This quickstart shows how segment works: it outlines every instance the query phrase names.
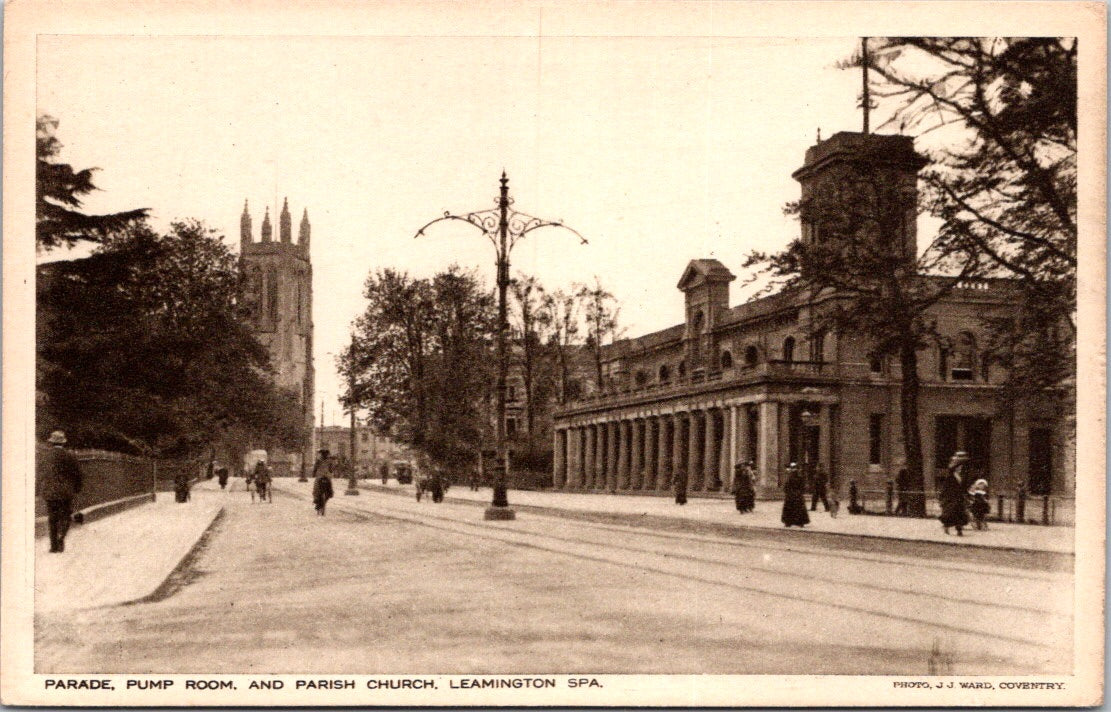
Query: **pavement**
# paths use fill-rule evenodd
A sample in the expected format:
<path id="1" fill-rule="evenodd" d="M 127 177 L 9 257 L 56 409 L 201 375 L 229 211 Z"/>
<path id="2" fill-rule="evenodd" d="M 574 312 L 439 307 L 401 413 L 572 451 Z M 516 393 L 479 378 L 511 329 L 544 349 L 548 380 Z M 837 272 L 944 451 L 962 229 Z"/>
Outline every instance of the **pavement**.
<path id="1" fill-rule="evenodd" d="M 693 497 L 682 507 L 668 497 L 633 495 L 614 495 L 545 491 L 509 491 L 510 507 L 539 508 L 548 514 L 615 516 L 630 523 L 640 518 L 661 522 L 667 520 L 677 523 L 704 524 L 740 529 L 778 530 L 789 536 L 805 536 L 816 533 L 873 539 L 939 543 L 963 547 L 980 547 L 1074 555 L 1075 528 L 1067 526 L 1046 526 L 989 522 L 984 532 L 967 527 L 963 536 L 946 535 L 937 519 L 848 514 L 843 502 L 839 515 L 835 518 L 823 510 L 820 503 L 817 511 L 809 512 L 811 523 L 804 528 L 785 529 L 780 520 L 782 504 L 778 501 L 757 501 L 754 513 L 738 514 L 731 499 Z M 449 488 L 446 498 L 451 501 L 490 504 L 491 490 L 487 487 L 474 492 L 464 485 L 456 485 Z M 413 485 L 399 485 L 392 479 L 384 486 L 377 480 L 364 480 L 360 487 L 416 496 Z M 337 495 L 346 487 L 337 487 Z"/>
<path id="2" fill-rule="evenodd" d="M 319 674 L 322 678 L 345 674 L 732 674 L 1065 675 L 1073 668 L 1073 569 L 1014 564 L 1015 555 L 995 549 L 910 542 L 885 546 L 810 532 L 745 529 L 740 536 L 721 535 L 707 523 L 682 529 L 630 523 L 529 510 L 523 503 L 526 493 L 509 493 L 518 515 L 515 521 L 485 521 L 482 500 L 415 501 L 410 488 L 345 495 L 342 481 L 324 516 L 317 516 L 310 501 L 311 483 L 279 478 L 272 503 L 253 502 L 238 479 L 224 492 L 202 491 L 179 511 L 220 503 L 224 513 L 159 591 L 131 605 L 51 611 L 35 615 L 35 671 L 41 674 L 70 673 Z M 184 704 L 235 704 L 234 699 L 184 695 Z M 459 704 L 445 697 L 407 696 L 413 705 Z M 366 689 L 342 703 L 366 704 Z M 132 554 L 138 557 L 146 542 L 133 539 Z M 575 704 L 574 699 L 555 697 L 548 703 Z M 679 695 L 664 703 L 683 706 Z"/>
<path id="3" fill-rule="evenodd" d="M 187 556 L 221 512 L 226 495 L 212 482 L 203 482 L 194 487 L 191 501 L 183 504 L 175 503 L 173 493 L 158 492 L 155 501 L 85 524 L 71 526 L 65 542 L 66 550 L 60 554 L 49 553 L 49 537 L 39 537 L 35 543 L 35 613 L 100 607 L 135 602 L 154 595 Z"/>
<path id="4" fill-rule="evenodd" d="M 71 527 L 63 554 L 50 554 L 46 537 L 36 540 L 36 611 L 74 610 L 137 602 L 157 595 L 160 588 L 167 585 L 205 533 L 215 524 L 230 496 L 244 498 L 242 480 L 233 479 L 225 492 L 213 481 L 202 481 L 194 487 L 192 500 L 186 504 L 174 503 L 172 493 L 159 493 L 155 501 L 88 524 Z M 835 518 L 821 510 L 811 513 L 811 523 L 804 529 L 785 529 L 779 521 L 780 503 L 772 501 L 758 502 L 754 513 L 737 514 L 731 500 L 694 498 L 682 507 L 665 497 L 510 490 L 510 503 L 522 513 L 530 511 L 569 518 L 602 518 L 624 524 L 717 533 L 774 530 L 789 542 L 846 537 L 854 548 L 883 545 L 883 540 L 936 544 L 1071 556 L 1074 550 L 1074 528 L 992 523 L 986 531 L 966 530 L 964 537 L 945 535 L 936 520 L 841 514 Z M 457 485 L 448 491 L 447 502 L 480 506 L 490 503 L 490 488 L 473 491 Z M 361 481 L 362 489 L 413 498 L 414 488 L 391 481 L 384 487 L 376 481 Z M 336 483 L 337 496 L 343 498 L 344 482 Z"/>

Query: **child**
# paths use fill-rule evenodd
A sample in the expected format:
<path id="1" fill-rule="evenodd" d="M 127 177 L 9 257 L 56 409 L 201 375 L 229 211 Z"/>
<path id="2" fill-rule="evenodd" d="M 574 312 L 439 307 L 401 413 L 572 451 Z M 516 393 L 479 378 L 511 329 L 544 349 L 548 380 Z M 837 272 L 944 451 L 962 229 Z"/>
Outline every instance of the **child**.
<path id="1" fill-rule="evenodd" d="M 313 491 L 313 500 L 316 511 L 319 516 L 325 516 L 325 511 L 326 503 L 333 495 L 332 479 L 328 476 L 328 468 L 321 467 L 317 469 L 317 475 L 314 480 Z"/>
<path id="2" fill-rule="evenodd" d="M 988 485 L 985 479 L 978 479 L 969 490 L 972 500 L 970 508 L 974 521 L 974 526 L 976 530 L 986 530 L 986 516 L 990 510 L 990 504 L 987 498 L 987 493 Z"/>

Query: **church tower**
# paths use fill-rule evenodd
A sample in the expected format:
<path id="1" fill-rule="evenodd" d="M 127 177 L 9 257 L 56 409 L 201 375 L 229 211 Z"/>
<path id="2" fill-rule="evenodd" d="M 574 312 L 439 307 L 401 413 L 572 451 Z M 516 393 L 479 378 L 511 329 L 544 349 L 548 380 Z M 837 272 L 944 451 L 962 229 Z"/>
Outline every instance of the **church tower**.
<path id="1" fill-rule="evenodd" d="M 274 242 L 268 207 L 265 212 L 259 242 L 253 239 L 251 217 L 246 203 L 241 217 L 240 268 L 246 277 L 244 301 L 248 306 L 256 337 L 268 349 L 278 385 L 299 396 L 303 426 L 303 444 L 298 452 L 269 452 L 269 462 L 276 476 L 300 475 L 312 463 L 314 380 L 313 358 L 312 273 L 309 246 L 310 225 L 306 208 L 301 222 L 298 241 L 292 242 L 291 218 L 286 198 L 279 216 L 279 239 Z"/>

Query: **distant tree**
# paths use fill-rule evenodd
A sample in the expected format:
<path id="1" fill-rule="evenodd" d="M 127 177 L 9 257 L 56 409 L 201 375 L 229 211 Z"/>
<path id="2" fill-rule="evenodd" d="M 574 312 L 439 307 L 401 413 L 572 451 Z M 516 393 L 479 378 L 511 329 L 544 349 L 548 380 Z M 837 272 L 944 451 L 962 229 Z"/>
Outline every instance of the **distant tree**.
<path id="1" fill-rule="evenodd" d="M 545 295 L 542 307 L 546 315 L 545 319 L 551 326 L 549 342 L 554 349 L 558 375 L 558 383 L 557 396 L 559 403 L 564 404 L 572 395 L 570 391 L 570 363 L 572 356 L 572 350 L 578 342 L 579 326 L 579 308 L 575 295 L 556 290 Z"/>
<path id="2" fill-rule="evenodd" d="M 552 315 L 548 308 L 548 294 L 535 276 L 521 274 L 511 284 L 511 318 L 514 324 L 518 345 L 515 356 L 520 368 L 524 389 L 526 425 L 530 448 L 534 446 L 538 434 L 537 417 L 552 397 L 554 388 L 554 367 L 549 340 L 553 329 Z"/>
<path id="3" fill-rule="evenodd" d="M 366 408 L 371 423 L 380 431 L 394 433 L 399 441 L 415 448 L 442 465 L 455 465 L 473 461 L 477 445 L 481 441 L 484 418 L 481 410 L 491 391 L 491 349 L 494 320 L 492 298 L 473 274 L 454 266 L 430 279 L 415 279 L 397 270 L 385 269 L 368 276 L 364 292 L 368 306 L 356 321 L 353 346 L 340 358 L 340 372 L 352 386 L 342 397 L 345 407 Z"/>
<path id="4" fill-rule="evenodd" d="M 302 422 L 297 396 L 274 386 L 267 353 L 243 321 L 238 306 L 239 276 L 236 260 L 215 232 L 196 221 L 173 222 L 168 234 L 160 235 L 144 224 L 134 225 L 104 241 L 89 258 L 41 264 L 38 275 L 37 346 L 38 430 L 63 427 L 79 445 L 160 455 L 196 455 L 215 442 L 242 439 L 289 447 L 301 446 Z"/>
<path id="5" fill-rule="evenodd" d="M 941 220 L 938 249 L 987 257 L 995 274 L 1017 278 L 1021 289 L 1015 294 L 1016 312 L 1004 318 L 990 318 L 993 354 L 1008 369 L 1013 393 L 1020 394 L 1069 381 L 1075 375 L 1077 228 L 1077 42 L 1075 38 L 938 38 L 918 37 L 876 39 L 869 66 L 878 79 L 875 91 L 892 113 L 888 124 L 920 136 L 919 147 L 928 153 L 932 164 L 921 174 L 925 209 Z M 847 64 L 860 66 L 860 56 Z"/>
<path id="6" fill-rule="evenodd" d="M 89 215 L 80 211 L 83 197 L 97 189 L 91 179 L 97 168 L 75 170 L 70 164 L 59 162 L 58 157 L 62 145 L 55 135 L 59 120 L 43 114 L 36 121 L 36 244 L 38 249 L 48 250 L 61 246 L 71 246 L 79 241 L 100 242 L 147 217 L 150 209 L 140 209 L 104 215 Z"/>
<path id="7" fill-rule="evenodd" d="M 596 382 L 599 392 L 603 391 L 605 386 L 602 369 L 602 354 L 604 345 L 618 336 L 620 332 L 619 323 L 620 309 L 617 305 L 614 295 L 605 289 L 596 276 L 593 287 L 583 284 L 577 285 L 576 296 L 579 302 L 587 329 L 586 340 L 594 355 Z"/>

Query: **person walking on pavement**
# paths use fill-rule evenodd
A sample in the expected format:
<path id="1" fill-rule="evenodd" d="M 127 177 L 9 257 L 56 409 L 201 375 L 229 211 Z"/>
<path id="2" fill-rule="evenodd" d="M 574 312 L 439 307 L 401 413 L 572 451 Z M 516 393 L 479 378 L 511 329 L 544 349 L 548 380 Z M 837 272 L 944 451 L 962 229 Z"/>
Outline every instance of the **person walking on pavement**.
<path id="1" fill-rule="evenodd" d="M 784 487 L 785 497 L 781 516 L 781 520 L 785 527 L 797 526 L 802 527 L 810 523 L 805 501 L 805 481 L 796 464 L 792 462 L 787 469 L 787 477 Z"/>
<path id="2" fill-rule="evenodd" d="M 815 465 L 813 480 L 813 492 L 810 511 L 816 511 L 817 504 L 820 500 L 823 504 L 826 512 L 830 512 L 830 506 L 827 494 L 828 492 L 828 476 L 820 462 Z"/>
<path id="3" fill-rule="evenodd" d="M 271 477 L 270 470 L 267 464 L 260 460 L 256 465 L 252 474 L 252 478 L 255 488 L 251 495 L 253 503 L 255 496 L 256 491 L 260 501 L 272 501 L 270 494 L 270 489 Z"/>
<path id="4" fill-rule="evenodd" d="M 754 510 L 755 494 L 752 473 L 752 464 L 750 460 L 749 462 L 737 464 L 734 469 L 734 492 L 736 509 L 741 513 L 746 513 Z"/>
<path id="5" fill-rule="evenodd" d="M 327 501 L 332 498 L 334 494 L 331 476 L 332 468 L 331 463 L 328 459 L 328 450 L 321 450 L 321 458 L 314 467 L 313 501 L 318 516 L 324 516 Z"/>
<path id="6" fill-rule="evenodd" d="M 176 503 L 185 503 L 189 501 L 191 497 L 190 489 L 191 479 L 188 472 L 179 472 L 174 476 L 175 496 Z"/>
<path id="7" fill-rule="evenodd" d="M 675 473 L 674 479 L 674 483 L 675 500 L 676 504 L 683 505 L 687 502 L 687 475 L 684 470 L 680 470 Z"/>
<path id="8" fill-rule="evenodd" d="M 36 478 L 47 509 L 50 541 L 50 553 L 64 553 L 64 543 L 71 519 L 73 498 L 82 491 L 83 479 L 79 464 L 75 456 L 64 447 L 67 441 L 64 431 L 58 430 L 51 433 L 47 441 L 52 446 L 41 452 L 36 462 Z"/>
<path id="9" fill-rule="evenodd" d="M 216 469 L 216 472 L 219 485 L 222 490 L 226 488 L 228 481 L 229 477 L 229 473 L 227 468 L 221 466 Z"/>
<path id="10" fill-rule="evenodd" d="M 952 456 L 948 469 L 948 473 L 942 480 L 939 493 L 939 500 L 942 512 L 939 517 L 946 535 L 951 527 L 955 527 L 958 536 L 963 536 L 963 527 L 968 524 L 968 515 L 966 509 L 966 491 L 963 483 L 965 478 L 965 470 L 970 457 L 963 451 L 958 451 Z"/>
<path id="11" fill-rule="evenodd" d="M 898 503 L 893 513 L 898 516 L 906 516 L 908 512 L 908 494 L 910 487 L 908 470 L 904 467 L 899 470 L 896 479 L 896 490 L 898 498 Z"/>
<path id="12" fill-rule="evenodd" d="M 972 515 L 975 529 L 980 530 L 987 530 L 986 517 L 990 510 L 990 504 L 988 500 L 988 482 L 984 479 L 978 479 L 969 490 L 972 501 L 969 509 Z"/>

